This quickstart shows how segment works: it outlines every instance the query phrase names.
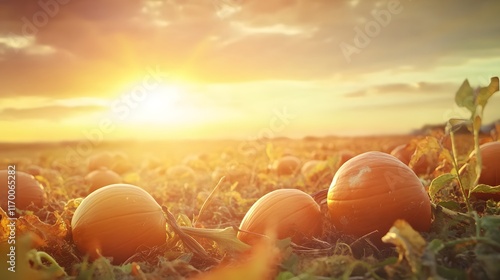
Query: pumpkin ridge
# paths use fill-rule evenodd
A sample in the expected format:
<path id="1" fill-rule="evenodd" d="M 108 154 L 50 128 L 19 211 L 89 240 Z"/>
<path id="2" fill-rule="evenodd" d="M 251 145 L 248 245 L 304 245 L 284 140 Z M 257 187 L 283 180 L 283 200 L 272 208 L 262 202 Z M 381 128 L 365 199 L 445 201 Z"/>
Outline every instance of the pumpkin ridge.
<path id="1" fill-rule="evenodd" d="M 362 200 L 366 200 L 366 197 L 361 197 L 352 199 L 351 197 L 350 199 L 344 198 L 340 200 L 330 198 L 330 194 L 327 198 L 328 201 L 353 201 Z M 398 193 L 398 192 L 411 190 L 422 187 L 421 188 L 424 190 L 425 193 L 425 190 L 423 186 L 418 186 L 420 187 L 407 187 L 404 189 L 399 189 L 392 192 L 394 193 Z M 375 197 L 378 196 L 387 195 L 388 191 L 384 193 L 380 193 L 373 195 L 369 196 L 371 197 Z M 359 190 L 359 192 L 362 192 L 362 190 Z"/>
<path id="2" fill-rule="evenodd" d="M 263 200 L 259 202 L 259 205 L 264 203 L 268 201 L 269 199 L 279 199 L 278 203 L 280 204 L 284 204 L 285 200 L 289 200 L 294 198 L 295 196 L 300 194 L 296 193 L 292 194 L 292 195 L 284 193 L 278 193 L 279 197 L 275 197 L 271 196 L 263 197 L 264 198 Z M 267 212 L 271 211 L 272 210 L 270 207 L 266 207 L 262 212 L 258 212 L 254 211 L 253 212 L 252 216 L 258 213 L 260 217 L 261 216 L 265 216 Z M 254 223 L 256 222 L 256 221 L 255 217 L 251 217 L 253 218 L 249 220 L 249 224 L 245 227 L 248 229 L 252 228 Z M 285 196 L 284 198 L 280 199 L 281 196 Z M 253 205 L 252 206 L 249 210 L 252 209 Z M 276 194 L 277 193 L 273 194 L 276 195 Z M 269 193 L 270 194 L 273 192 Z"/>

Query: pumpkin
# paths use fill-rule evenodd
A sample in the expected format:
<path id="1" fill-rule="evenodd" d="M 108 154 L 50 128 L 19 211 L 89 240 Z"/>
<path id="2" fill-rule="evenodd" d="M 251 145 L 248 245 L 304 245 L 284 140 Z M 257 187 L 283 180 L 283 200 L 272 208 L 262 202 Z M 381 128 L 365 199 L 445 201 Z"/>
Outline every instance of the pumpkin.
<path id="1" fill-rule="evenodd" d="M 112 257 L 115 264 L 122 263 L 140 250 L 162 245 L 166 240 L 166 220 L 161 208 L 149 193 L 137 186 L 126 184 L 115 184 L 98 189 L 85 198 L 77 208 L 71 221 L 72 234 L 74 243 L 81 252 L 89 255 L 91 260 L 95 260 L 100 254 L 106 257 Z"/>
<path id="2" fill-rule="evenodd" d="M 9 181 L 14 182 L 15 184 L 15 189 L 14 197 L 15 207 L 22 210 L 26 210 L 33 209 L 32 206 L 39 208 L 43 207 L 45 200 L 45 193 L 43 187 L 35 178 L 35 177 L 27 173 L 19 171 L 15 171 L 15 174 L 9 175 L 9 170 L 0 170 L 0 205 L 6 212 L 8 208 L 9 190 Z"/>
<path id="3" fill-rule="evenodd" d="M 482 167 L 481 174 L 479 179 L 479 183 L 488 185 L 492 186 L 496 186 L 500 185 L 500 142 L 490 142 L 484 144 L 480 146 L 480 150 L 482 163 Z"/>
<path id="4" fill-rule="evenodd" d="M 354 157 L 356 154 L 353 152 L 349 150 L 342 150 L 338 155 L 339 159 L 338 164 L 339 168 L 341 166 L 350 159 Z"/>
<path id="5" fill-rule="evenodd" d="M 89 186 L 89 193 L 90 193 L 98 189 L 108 185 L 122 183 L 122 179 L 120 175 L 111 170 L 110 170 L 105 167 L 102 167 L 98 169 L 91 172 L 84 177 L 85 181 Z"/>
<path id="6" fill-rule="evenodd" d="M 278 175 L 292 175 L 299 171 L 301 167 L 301 160 L 294 156 L 289 155 L 281 158 L 275 161 L 272 167 L 273 171 L 274 169 Z"/>
<path id="7" fill-rule="evenodd" d="M 39 166 L 35 165 L 31 165 L 27 166 L 25 171 L 29 174 L 34 176 L 38 176 L 42 174 L 43 170 L 44 169 Z"/>
<path id="8" fill-rule="evenodd" d="M 402 144 L 393 149 L 390 154 L 397 158 L 406 165 L 410 165 L 409 164 L 413 155 L 414 151 L 411 146 L 404 144 Z M 422 156 L 413 167 L 412 169 L 416 174 L 420 175 L 427 174 L 432 168 L 428 162 L 425 156 Z"/>
<path id="9" fill-rule="evenodd" d="M 124 174 L 132 170 L 134 168 L 133 167 L 128 157 L 125 153 L 120 152 L 113 154 L 114 160 L 112 170 L 119 174 Z"/>
<path id="10" fill-rule="evenodd" d="M 174 165 L 176 166 L 169 167 L 166 172 L 167 177 L 171 179 L 176 179 L 180 180 L 183 179 L 190 179 L 195 178 L 196 174 L 194 170 L 191 168 L 187 166 L 183 165 Z"/>
<path id="11" fill-rule="evenodd" d="M 99 169 L 101 167 L 105 167 L 111 170 L 114 164 L 114 158 L 112 154 L 108 152 L 101 152 L 103 153 L 96 154 L 88 158 L 88 170 L 91 171 Z"/>
<path id="12" fill-rule="evenodd" d="M 308 238 L 321 234 L 322 226 L 322 216 L 319 205 L 313 199 L 309 194 L 297 189 L 278 189 L 264 195 L 253 204 L 244 217 L 240 226 L 240 230 L 237 235 L 238 239 L 248 244 L 255 244 L 260 238 L 259 234 L 264 235 L 276 233 L 276 239 L 282 239 L 290 237 L 295 243 L 300 243 Z"/>
<path id="13" fill-rule="evenodd" d="M 482 163 L 482 168 L 480 177 L 478 181 L 479 184 L 483 184 L 491 186 L 500 186 L 500 142 L 490 142 L 484 144 L 480 146 L 480 150 Z M 489 199 L 493 199 L 500 202 L 500 193 L 484 193 L 476 192 L 471 194 L 471 195 L 485 200 Z M 470 158 L 474 157 L 475 153 L 472 151 Z"/>
<path id="14" fill-rule="evenodd" d="M 307 183 L 311 184 L 316 182 L 330 172 L 330 169 L 326 160 L 312 160 L 305 162 L 301 169 L 301 173 Z M 329 181 L 332 178 L 330 177 Z"/>
<path id="15" fill-rule="evenodd" d="M 404 219 L 415 229 L 421 231 L 429 231 L 431 223 L 431 206 L 429 197 L 419 179 L 411 169 L 393 156 L 382 152 L 375 151 L 361 154 L 346 162 L 336 173 L 327 194 L 327 204 L 332 221 L 336 228 L 348 234 L 359 237 L 377 230 L 375 236 L 380 237 L 387 232 L 396 220 Z"/>

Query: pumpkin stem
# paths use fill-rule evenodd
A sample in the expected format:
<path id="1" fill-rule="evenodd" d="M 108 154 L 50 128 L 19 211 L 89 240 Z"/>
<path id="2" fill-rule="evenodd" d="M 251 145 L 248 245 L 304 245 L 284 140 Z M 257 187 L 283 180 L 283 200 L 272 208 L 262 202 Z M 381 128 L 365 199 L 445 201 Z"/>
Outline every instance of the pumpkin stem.
<path id="1" fill-rule="evenodd" d="M 202 205 L 198 214 L 198 216 L 193 219 L 193 227 L 195 227 L 198 220 L 201 218 L 204 211 L 208 206 L 212 200 L 212 198 L 215 192 L 219 187 L 221 183 L 225 178 L 225 176 L 222 176 L 216 186 L 215 186 Z"/>

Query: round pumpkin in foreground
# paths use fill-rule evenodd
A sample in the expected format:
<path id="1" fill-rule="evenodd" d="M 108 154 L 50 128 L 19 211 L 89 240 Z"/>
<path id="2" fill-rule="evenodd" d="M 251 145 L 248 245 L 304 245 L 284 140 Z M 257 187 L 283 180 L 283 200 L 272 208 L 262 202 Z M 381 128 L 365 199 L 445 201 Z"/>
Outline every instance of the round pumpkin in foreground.
<path id="1" fill-rule="evenodd" d="M 322 216 L 319 205 L 315 202 L 311 196 L 304 192 L 297 189 L 278 189 L 265 195 L 255 202 L 245 215 L 240 226 L 241 231 L 239 231 L 237 237 L 242 241 L 248 244 L 254 244 L 260 239 L 260 235 L 276 234 L 276 239 L 282 239 L 291 237 L 294 242 L 299 243 L 306 238 L 310 238 L 321 234 L 322 226 Z"/>
<path id="2" fill-rule="evenodd" d="M 139 251 L 164 244 L 166 240 L 166 220 L 161 208 L 149 193 L 137 186 L 125 184 L 115 184 L 98 189 L 85 198 L 76 210 L 71 222 L 73 240 L 79 250 L 84 253 L 89 254 L 92 261 L 101 255 L 113 258 L 113 263 L 122 263 Z"/>
<path id="3" fill-rule="evenodd" d="M 404 219 L 417 231 L 429 231 L 431 223 L 431 209 L 430 200 L 420 180 L 412 170 L 395 157 L 381 152 L 368 152 L 359 155 L 346 162 L 336 173 L 329 189 L 327 199 L 327 204 L 332 221 L 336 228 L 348 234 L 360 236 L 376 231 L 375 237 L 380 237 L 386 233 L 397 219 Z"/>
<path id="4" fill-rule="evenodd" d="M 45 200 L 45 193 L 41 184 L 31 175 L 27 173 L 19 171 L 12 172 L 11 170 L 10 175 L 8 170 L 0 170 L 0 205 L 6 212 L 8 209 L 9 194 L 11 198 L 12 198 L 16 208 L 24 210 L 32 209 L 31 205 L 39 208 L 43 207 Z M 15 186 L 14 190 L 11 186 Z"/>

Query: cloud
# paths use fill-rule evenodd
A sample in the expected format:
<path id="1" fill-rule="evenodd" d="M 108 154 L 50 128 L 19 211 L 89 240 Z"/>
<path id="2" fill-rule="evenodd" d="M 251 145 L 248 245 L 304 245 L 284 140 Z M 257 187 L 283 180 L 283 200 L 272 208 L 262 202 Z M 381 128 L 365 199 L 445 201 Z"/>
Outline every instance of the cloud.
<path id="1" fill-rule="evenodd" d="M 0 111 L 0 119 L 8 121 L 25 120 L 41 120 L 58 121 L 91 113 L 97 113 L 106 110 L 106 107 L 98 106 L 45 106 L 41 107 L 21 108 L 6 108 Z"/>
<path id="2" fill-rule="evenodd" d="M 271 80 L 289 80 L 304 81 L 327 80 L 336 75 L 341 82 L 357 80 L 367 74 L 390 70 L 396 73 L 402 72 L 431 71 L 439 67 L 450 65 L 458 68 L 468 61 L 497 56 L 500 44 L 494 35 L 500 33 L 500 23 L 497 19 L 498 1 L 402 1 L 402 13 L 392 15 L 390 23 L 381 30 L 348 64 L 339 47 L 340 42 L 353 43 L 355 27 L 364 28 L 365 24 L 374 18 L 372 13 L 386 9 L 387 1 L 359 1 L 355 6 L 347 1 L 330 1 L 282 0 L 268 1 L 246 0 L 218 0 L 196 1 L 174 0 L 161 1 L 137 0 L 123 2 L 118 0 L 73 1 L 57 6 L 57 13 L 48 16 L 47 24 L 38 26 L 35 15 L 46 12 L 38 1 L 5 1 L 0 4 L 0 81 L 3 89 L 0 97 L 24 96 L 61 98 L 115 96 L 147 75 L 148 67 L 157 67 L 177 79 L 203 83 L 236 83 Z M 417 89 L 413 84 L 394 84 L 387 88 L 379 87 L 374 89 L 377 93 L 446 91 L 448 87 L 432 89 L 422 82 Z M 233 7 L 233 12 L 222 18 L 217 15 L 217 10 L 228 6 Z M 345 96 L 363 96 L 368 93 L 361 91 L 349 93 Z M 31 36 L 23 37 L 23 31 L 30 30 Z M 15 48 L 15 39 L 24 43 Z M 57 3 L 53 0 L 42 3 Z"/>
<path id="3" fill-rule="evenodd" d="M 413 94 L 421 94 L 439 96 L 446 96 L 448 99 L 455 92 L 459 85 L 452 83 L 439 83 L 421 82 L 416 83 L 401 83 L 383 84 L 376 86 L 360 90 L 358 90 L 346 93 L 342 96 L 346 97 L 351 98 L 363 97 L 371 95 L 390 95 Z"/>

